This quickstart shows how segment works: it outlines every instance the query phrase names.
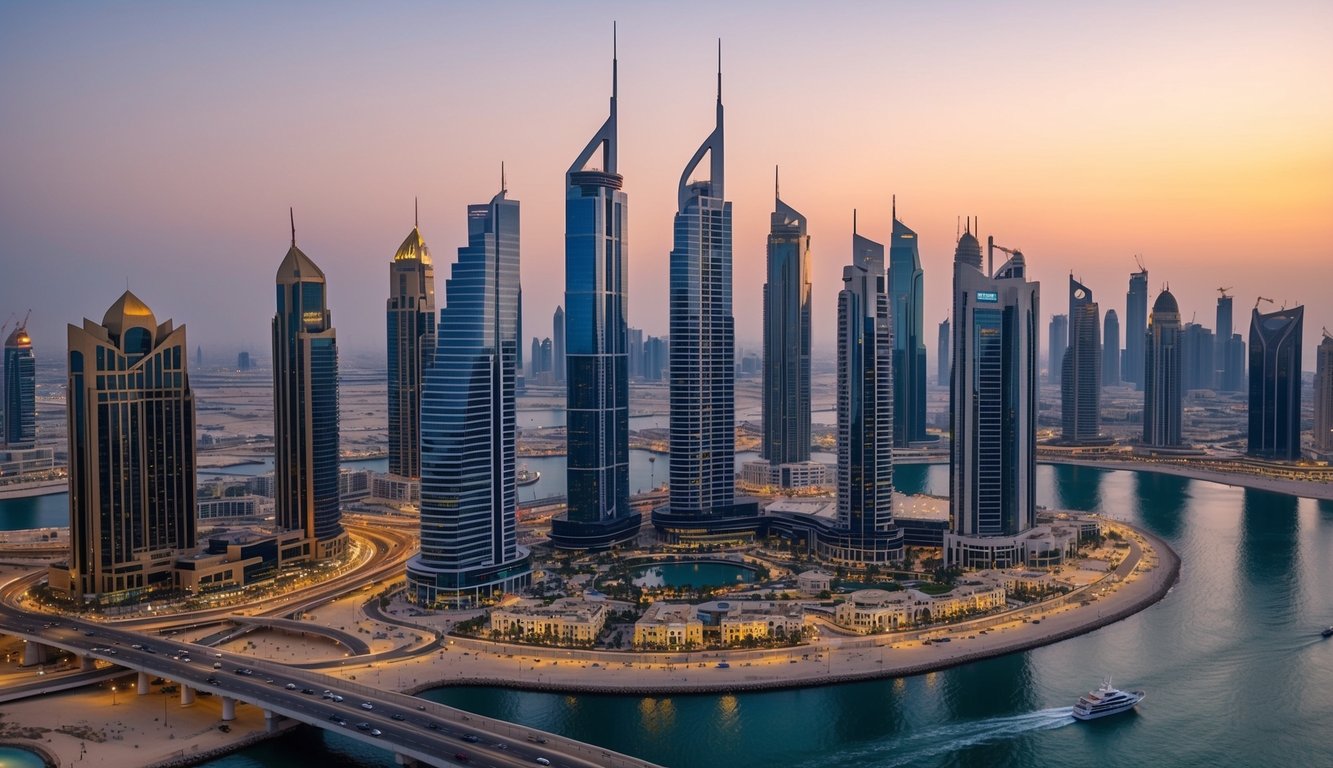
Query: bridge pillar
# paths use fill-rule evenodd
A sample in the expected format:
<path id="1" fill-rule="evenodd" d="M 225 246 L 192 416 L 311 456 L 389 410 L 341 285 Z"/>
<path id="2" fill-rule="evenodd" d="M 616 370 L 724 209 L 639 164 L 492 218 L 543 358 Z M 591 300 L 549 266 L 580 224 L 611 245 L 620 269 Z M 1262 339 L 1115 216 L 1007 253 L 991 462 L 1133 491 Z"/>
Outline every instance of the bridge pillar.
<path id="1" fill-rule="evenodd" d="M 138 673 L 137 688 L 137 695 L 147 695 L 150 691 L 150 678 L 147 672 L 141 672 Z"/>
<path id="2" fill-rule="evenodd" d="M 46 662 L 46 645 L 29 640 L 25 642 L 22 666 L 26 667 L 31 666 L 35 666 Z"/>
<path id="3" fill-rule="evenodd" d="M 90 671 L 95 669 L 95 659 L 90 656 L 80 656 L 80 667 L 81 671 Z"/>
<path id="4" fill-rule="evenodd" d="M 277 731 L 280 717 L 278 714 L 270 710 L 264 710 L 266 732 L 273 733 Z"/>
<path id="5" fill-rule="evenodd" d="M 417 765 L 417 761 L 413 758 L 402 754 L 395 753 L 394 757 L 396 765 L 407 766 L 413 766 Z"/>
<path id="6" fill-rule="evenodd" d="M 231 721 L 235 719 L 235 708 L 236 702 L 234 698 L 222 696 L 222 715 L 221 719 L 224 721 Z"/>
<path id="7" fill-rule="evenodd" d="M 191 705 L 195 702 L 196 692 L 194 688 L 182 684 L 180 692 L 181 696 L 181 706 L 187 706 Z"/>

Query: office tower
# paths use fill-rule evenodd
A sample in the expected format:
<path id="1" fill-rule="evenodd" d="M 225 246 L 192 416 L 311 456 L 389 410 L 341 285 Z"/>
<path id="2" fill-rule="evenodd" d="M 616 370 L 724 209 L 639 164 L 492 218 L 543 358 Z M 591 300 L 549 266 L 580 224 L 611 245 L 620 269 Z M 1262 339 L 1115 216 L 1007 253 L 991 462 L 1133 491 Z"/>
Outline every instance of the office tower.
<path id="1" fill-rule="evenodd" d="M 1062 360 L 1061 384 L 1062 404 L 1062 438 L 1065 442 L 1078 443 L 1098 440 L 1100 436 L 1100 392 L 1102 384 L 1099 307 L 1088 288 L 1070 276 L 1069 283 L 1069 343 Z"/>
<path id="2" fill-rule="evenodd" d="M 318 266 L 296 246 L 294 222 L 291 245 L 276 273 L 277 311 L 272 323 L 274 395 L 274 475 L 275 523 L 279 530 L 302 530 L 316 559 L 336 558 L 346 551 L 347 537 L 341 525 L 339 482 L 340 449 L 337 342 L 327 303 L 325 276 Z"/>
<path id="3" fill-rule="evenodd" d="M 516 541 L 516 384 L 519 341 L 517 325 L 520 258 L 519 202 L 507 198 L 502 178 L 501 191 L 488 203 L 467 206 L 468 245 L 460 248 L 445 287 L 445 306 L 441 312 L 434 363 L 426 372 L 422 401 L 421 550 L 407 566 L 408 598 L 420 604 L 450 606 L 473 605 L 526 587 L 531 581 L 530 554 Z"/>
<path id="4" fill-rule="evenodd" d="M 67 402 L 70 504 L 69 588 L 74 598 L 83 600 L 131 598 L 146 591 L 175 587 L 174 559 L 196 547 L 195 404 L 188 376 L 188 351 L 185 326 L 174 327 L 170 319 L 159 324 L 148 306 L 127 290 L 107 311 L 100 325 L 85 318 L 82 328 L 68 326 L 68 391 Z"/>
<path id="5" fill-rule="evenodd" d="M 669 340 L 665 338 L 649 336 L 644 345 L 644 379 L 650 381 L 662 381 L 664 372 L 668 372 L 670 355 Z"/>
<path id="6" fill-rule="evenodd" d="M 1325 329 L 1322 340 L 1316 351 L 1316 373 L 1314 383 L 1314 417 L 1313 428 L 1314 448 L 1317 453 L 1327 458 L 1333 458 L 1333 336 Z"/>
<path id="7" fill-rule="evenodd" d="M 203 364 L 203 356 L 202 347 L 198 345 L 196 352 L 196 365 L 201 368 Z"/>
<path id="8" fill-rule="evenodd" d="M 252 364 L 250 353 L 243 351 L 238 353 L 237 362 L 237 369 L 240 371 L 250 371 Z"/>
<path id="9" fill-rule="evenodd" d="M 628 369 L 631 379 L 641 379 L 646 378 L 645 367 L 645 343 L 643 329 L 627 328 Z"/>
<path id="10" fill-rule="evenodd" d="M 25 322 L 16 327 L 7 338 L 4 345 L 4 370 L 3 411 L 0 415 L 0 423 L 3 427 L 2 444 L 11 447 L 31 447 L 36 439 L 35 416 L 35 360 L 30 336 L 27 331 Z"/>
<path id="11" fill-rule="evenodd" d="M 775 208 L 770 218 L 770 232 L 767 239 L 767 280 L 763 290 L 762 428 L 761 458 L 773 466 L 809 461 L 811 440 L 811 315 L 810 240 L 805 217 L 785 203 L 779 195 L 775 173 Z"/>
<path id="12" fill-rule="evenodd" d="M 515 389 L 517 394 L 523 394 L 526 390 L 524 371 L 523 346 L 521 342 L 523 338 L 523 317 L 522 313 L 523 299 L 521 283 L 517 290 L 517 312 L 515 337 L 517 341 L 516 348 Z M 502 189 L 506 186 L 502 180 Z M 502 179 L 504 174 L 502 162 Z"/>
<path id="13" fill-rule="evenodd" d="M 837 399 L 837 518 L 840 535 L 828 542 L 827 558 L 855 563 L 881 563 L 901 558 L 903 534 L 893 526 L 892 501 L 894 347 L 890 319 L 890 298 L 886 291 L 883 246 L 858 234 L 853 227 L 852 263 L 843 269 L 844 288 L 838 295 Z"/>
<path id="14" fill-rule="evenodd" d="M 892 208 L 892 233 L 889 247 L 888 292 L 892 322 L 893 356 L 894 447 L 904 447 L 929 439 L 926 430 L 926 361 L 923 318 L 924 296 L 923 276 L 916 233 L 900 221 L 896 215 L 896 196 Z"/>
<path id="15" fill-rule="evenodd" d="M 1069 315 L 1056 314 L 1052 316 L 1049 326 L 1048 379 L 1050 383 L 1057 384 L 1061 383 L 1061 374 L 1064 357 L 1068 345 L 1069 329 Z"/>
<path id="16" fill-rule="evenodd" d="M 543 373 L 541 354 L 541 340 L 534 336 L 531 341 L 530 358 L 530 377 L 535 380 Z"/>
<path id="17" fill-rule="evenodd" d="M 1107 386 L 1118 386 L 1121 382 L 1121 370 L 1120 327 L 1118 315 L 1114 309 L 1109 309 L 1105 315 L 1103 328 L 1102 385 Z"/>
<path id="18" fill-rule="evenodd" d="M 945 387 L 950 385 L 951 358 L 950 349 L 950 322 L 947 317 L 939 325 L 937 347 L 937 385 Z"/>
<path id="19" fill-rule="evenodd" d="M 957 242 L 954 267 L 953 360 L 951 383 L 951 533 L 945 537 L 945 563 L 969 567 L 1023 563 L 1022 534 L 1034 525 L 1036 422 L 1038 407 L 1040 286 L 1027 279 L 1025 257 L 1017 250 L 1005 250 L 1011 258 L 989 276 L 982 270 L 980 243 L 969 230 Z"/>
<path id="20" fill-rule="evenodd" d="M 1240 392 L 1245 390 L 1248 382 L 1247 369 L 1246 343 L 1241 335 L 1233 332 L 1232 336 L 1224 348 L 1227 362 L 1224 367 L 1224 378 L 1220 385 L 1221 391 L 1232 392 Z"/>
<path id="21" fill-rule="evenodd" d="M 1178 305 L 1170 290 L 1163 290 L 1155 301 L 1144 342 L 1144 389 L 1143 444 L 1152 447 L 1178 447 L 1182 444 L 1181 431 L 1182 412 L 1181 329 Z"/>
<path id="22" fill-rule="evenodd" d="M 1262 315 L 1255 306 L 1251 318 L 1249 350 L 1249 417 L 1248 454 L 1261 458 L 1294 461 L 1301 457 L 1301 353 L 1304 306 L 1297 306 Z"/>
<path id="23" fill-rule="evenodd" d="M 734 321 L 732 314 L 732 203 L 725 201 L 723 110 L 719 70 L 715 127 L 684 168 L 678 187 L 678 209 L 674 221 L 674 247 L 670 254 L 670 515 L 701 522 L 732 515 L 735 500 Z M 690 180 L 706 153 L 711 158 L 707 180 Z M 654 512 L 655 523 L 663 518 Z"/>
<path id="24" fill-rule="evenodd" d="M 537 349 L 537 353 L 540 358 L 540 365 L 544 380 L 550 383 L 554 383 L 553 378 L 554 364 L 553 343 L 551 337 L 543 338 Z"/>
<path id="25" fill-rule="evenodd" d="M 421 394 L 425 370 L 429 368 L 435 351 L 435 292 L 434 269 L 430 253 L 419 231 L 419 220 L 414 219 L 414 227 L 396 251 L 390 265 L 389 297 L 386 303 L 388 366 L 388 443 L 389 473 L 414 479 L 420 476 L 420 446 Z"/>
<path id="26" fill-rule="evenodd" d="M 1140 270 L 1130 274 L 1125 323 L 1125 349 L 1121 369 L 1122 379 L 1127 382 L 1133 382 L 1140 391 L 1144 388 L 1144 364 L 1146 360 L 1144 345 L 1147 327 L 1148 271 L 1140 266 Z"/>
<path id="27" fill-rule="evenodd" d="M 564 383 L 566 379 L 565 313 L 562 307 L 557 306 L 553 316 L 553 329 L 552 370 L 555 383 Z"/>
<path id="28" fill-rule="evenodd" d="M 629 406 L 627 330 L 628 254 L 627 230 L 628 200 L 618 168 L 617 60 L 613 50 L 612 83 L 608 117 L 571 165 L 566 174 L 565 300 L 564 331 L 567 403 L 567 512 L 564 518 L 552 521 L 552 542 L 561 549 L 601 549 L 636 536 L 641 516 L 630 507 L 628 422 Z M 600 169 L 592 164 L 600 151 Z"/>
<path id="29" fill-rule="evenodd" d="M 1194 390 L 1213 390 L 1216 377 L 1214 358 L 1216 344 L 1212 330 L 1195 323 L 1191 322 L 1184 324 L 1181 335 L 1181 354 L 1182 392 Z"/>
<path id="30" fill-rule="evenodd" d="M 1225 293 L 1226 289 L 1219 289 L 1220 295 L 1217 301 L 1216 316 L 1214 362 L 1215 369 L 1214 383 L 1209 387 L 1226 392 L 1226 384 L 1233 377 L 1228 367 L 1230 363 L 1229 348 L 1233 333 L 1233 298 Z"/>

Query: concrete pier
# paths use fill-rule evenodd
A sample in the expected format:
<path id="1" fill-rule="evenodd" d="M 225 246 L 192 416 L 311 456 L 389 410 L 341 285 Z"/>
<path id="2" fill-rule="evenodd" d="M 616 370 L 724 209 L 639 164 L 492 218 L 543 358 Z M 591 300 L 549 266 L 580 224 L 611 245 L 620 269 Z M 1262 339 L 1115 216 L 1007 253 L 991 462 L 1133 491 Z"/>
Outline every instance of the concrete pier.
<path id="1" fill-rule="evenodd" d="M 196 697 L 196 692 L 194 688 L 186 685 L 181 685 L 180 694 L 181 702 L 180 700 L 181 706 L 188 706 L 194 704 Z"/>
<path id="2" fill-rule="evenodd" d="M 222 715 L 221 719 L 224 721 L 231 721 L 235 719 L 235 711 L 236 701 L 234 698 L 222 696 Z"/>

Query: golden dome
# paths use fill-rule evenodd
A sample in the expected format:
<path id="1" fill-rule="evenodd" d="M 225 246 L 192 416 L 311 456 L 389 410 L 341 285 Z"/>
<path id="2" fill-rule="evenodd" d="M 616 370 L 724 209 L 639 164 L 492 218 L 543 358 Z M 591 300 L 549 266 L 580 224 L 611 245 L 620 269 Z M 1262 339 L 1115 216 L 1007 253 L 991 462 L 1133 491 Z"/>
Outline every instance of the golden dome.
<path id="1" fill-rule="evenodd" d="M 157 322 L 151 309 L 136 296 L 127 290 L 122 295 L 106 312 L 101 324 L 115 337 L 121 337 L 125 330 L 131 327 L 144 327 L 151 333 L 157 330 Z"/>
<path id="2" fill-rule="evenodd" d="M 431 264 L 431 259 L 429 250 L 419 232 L 418 228 L 414 227 L 398 249 L 394 257 L 394 261 L 411 260 L 419 260 L 424 264 Z"/>

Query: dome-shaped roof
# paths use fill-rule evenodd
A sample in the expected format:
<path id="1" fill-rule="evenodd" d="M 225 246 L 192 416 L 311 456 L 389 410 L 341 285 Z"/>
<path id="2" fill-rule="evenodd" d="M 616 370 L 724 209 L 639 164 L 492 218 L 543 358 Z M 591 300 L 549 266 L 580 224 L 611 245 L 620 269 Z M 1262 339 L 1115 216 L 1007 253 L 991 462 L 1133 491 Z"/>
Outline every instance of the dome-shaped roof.
<path id="1" fill-rule="evenodd" d="M 25 327 L 19 326 L 12 331 L 5 342 L 5 346 L 10 348 L 19 347 L 27 347 L 31 346 L 31 339 Z"/>
<path id="2" fill-rule="evenodd" d="M 982 267 L 982 253 L 980 243 L 970 231 L 964 233 L 957 242 L 955 253 L 955 261 L 968 264 L 978 269 Z"/>
<path id="3" fill-rule="evenodd" d="M 418 260 L 425 264 L 431 264 L 430 252 L 419 232 L 418 228 L 414 227 L 398 249 L 394 257 L 394 261 L 411 260 Z"/>
<path id="4" fill-rule="evenodd" d="M 136 296 L 127 290 L 122 295 L 105 313 L 102 324 L 113 337 L 122 337 L 125 331 L 132 327 L 139 327 L 147 329 L 150 333 L 156 331 L 158 325 L 151 309 Z"/>
<path id="5" fill-rule="evenodd" d="M 1177 301 L 1169 290 L 1163 290 L 1157 298 L 1153 306 L 1153 313 L 1179 313 L 1179 309 Z"/>

